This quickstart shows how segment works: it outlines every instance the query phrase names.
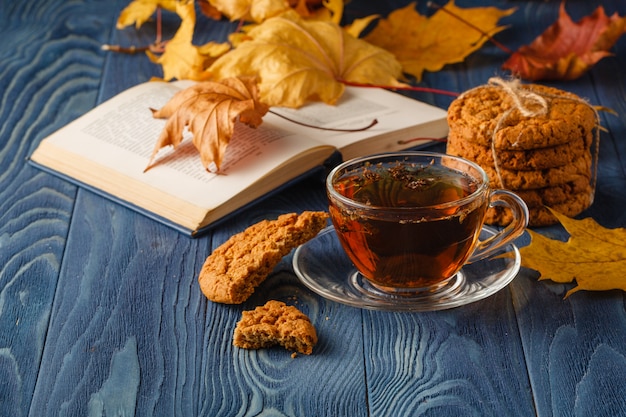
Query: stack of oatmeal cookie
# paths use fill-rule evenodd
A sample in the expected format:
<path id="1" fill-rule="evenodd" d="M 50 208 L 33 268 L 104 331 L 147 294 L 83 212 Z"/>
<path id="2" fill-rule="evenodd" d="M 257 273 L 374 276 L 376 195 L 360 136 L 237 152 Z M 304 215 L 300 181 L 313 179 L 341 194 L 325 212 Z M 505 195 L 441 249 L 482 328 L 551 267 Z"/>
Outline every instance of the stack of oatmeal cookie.
<path id="1" fill-rule="evenodd" d="M 596 114 L 592 107 L 576 95 L 545 86 L 501 83 L 482 86 L 467 92 L 453 101 L 448 111 L 449 134 L 446 153 L 463 157 L 479 164 L 486 172 L 493 188 L 504 188 L 513 191 L 526 201 L 530 214 L 529 226 L 541 226 L 555 223 L 556 219 L 550 212 L 547 207 L 569 216 L 575 216 L 592 204 L 594 191 L 594 157 L 597 152 L 594 148 L 597 121 Z M 511 215 L 505 210 L 497 207 L 489 209 L 487 224 L 507 225 Z"/>

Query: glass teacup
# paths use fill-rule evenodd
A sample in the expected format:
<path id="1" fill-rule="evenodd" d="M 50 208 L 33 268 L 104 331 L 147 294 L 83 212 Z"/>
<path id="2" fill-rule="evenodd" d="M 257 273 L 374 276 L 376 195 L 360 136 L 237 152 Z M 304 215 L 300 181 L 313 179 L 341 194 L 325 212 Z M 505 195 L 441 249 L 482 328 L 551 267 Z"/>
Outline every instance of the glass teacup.
<path id="1" fill-rule="evenodd" d="M 409 151 L 374 155 L 346 161 L 333 169 L 327 178 L 326 184 L 331 219 L 341 245 L 360 273 L 373 285 L 383 291 L 410 292 L 432 291 L 446 284 L 465 264 L 486 258 L 522 234 L 528 223 L 528 210 L 523 200 L 509 190 L 490 189 L 488 177 L 480 166 L 463 158 L 432 152 Z M 479 238 L 489 206 L 501 206 L 510 208 L 513 219 L 509 225 L 485 240 Z"/>

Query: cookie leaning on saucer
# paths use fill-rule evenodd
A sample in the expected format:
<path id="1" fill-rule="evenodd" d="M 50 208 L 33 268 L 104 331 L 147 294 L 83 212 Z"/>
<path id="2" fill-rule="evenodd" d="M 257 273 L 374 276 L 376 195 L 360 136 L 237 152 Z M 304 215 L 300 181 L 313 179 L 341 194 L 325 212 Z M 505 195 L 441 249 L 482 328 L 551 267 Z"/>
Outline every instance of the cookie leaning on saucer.
<path id="1" fill-rule="evenodd" d="M 283 257 L 287 255 L 291 250 L 316 236 L 327 225 L 328 213 L 322 212 L 306 211 L 299 215 L 292 213 L 281 215 L 275 220 L 264 220 L 231 237 L 209 255 L 204 264 L 198 278 L 201 290 L 208 299 L 215 302 L 230 304 L 242 304 L 266 278 Z"/>

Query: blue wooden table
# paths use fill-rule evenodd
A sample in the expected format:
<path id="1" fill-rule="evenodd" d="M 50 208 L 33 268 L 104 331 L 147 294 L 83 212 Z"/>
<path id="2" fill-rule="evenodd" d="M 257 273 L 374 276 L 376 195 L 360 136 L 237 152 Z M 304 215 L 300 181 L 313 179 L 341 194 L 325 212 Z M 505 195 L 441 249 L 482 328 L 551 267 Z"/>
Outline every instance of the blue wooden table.
<path id="1" fill-rule="evenodd" d="M 417 415 L 450 416 L 626 416 L 626 305 L 623 291 L 579 292 L 563 300 L 570 286 L 537 280 L 537 273 L 524 269 L 508 287 L 483 301 L 446 311 L 423 313 L 397 313 L 362 310 L 328 301 L 307 290 L 295 276 L 288 256 L 253 297 L 240 307 L 210 303 L 201 293 L 196 278 L 207 254 L 233 234 L 258 221 L 289 212 L 327 208 L 321 181 L 307 179 L 260 203 L 201 238 L 193 240 L 125 208 L 27 165 L 27 158 L 44 137 L 120 91 L 161 73 L 144 55 L 110 54 L 99 49 L 103 43 L 145 45 L 154 39 L 154 24 L 148 24 L 141 30 L 115 30 L 115 20 L 127 1 L 0 0 L 0 416 L 413 416 Z M 584 213 L 609 228 L 626 226 L 626 37 L 592 71 L 576 81 L 549 83 L 617 111 L 618 116 L 603 113 L 598 186 L 594 205 Z M 282 348 L 250 351 L 232 347 L 232 331 L 242 312 L 273 298 L 296 305 L 311 317 L 320 337 L 313 355 L 293 358 Z M 513 50 L 529 42 L 557 18 L 559 1 L 457 0 L 459 6 L 491 5 L 519 10 L 502 21 L 511 26 L 496 38 Z M 460 92 L 483 83 L 498 73 L 508 55 L 489 43 L 463 62 L 426 75 L 422 85 Z M 408 2 L 352 0 L 345 15 L 349 19 L 376 12 L 384 14 Z M 595 2 L 569 0 L 566 7 L 575 20 L 594 11 Z M 234 26 L 223 21 L 206 27 L 205 36 L 222 41 Z M 416 97 L 446 109 L 451 97 L 420 93 Z M 607 12 L 626 15 L 624 0 L 602 0 Z M 556 226 L 539 230 L 549 236 L 564 237 L 563 230 Z"/>

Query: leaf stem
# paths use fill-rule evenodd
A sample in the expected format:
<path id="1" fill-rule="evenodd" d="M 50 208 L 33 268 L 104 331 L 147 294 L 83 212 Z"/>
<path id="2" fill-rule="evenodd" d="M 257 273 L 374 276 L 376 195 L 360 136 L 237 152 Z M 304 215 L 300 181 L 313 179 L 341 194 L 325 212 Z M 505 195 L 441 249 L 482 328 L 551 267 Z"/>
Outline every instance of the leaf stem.
<path id="1" fill-rule="evenodd" d="M 269 112 L 284 119 L 296 124 L 307 127 L 312 128 L 329 131 L 344 132 L 358 132 L 366 130 L 372 127 L 378 123 L 377 119 L 372 120 L 369 125 L 360 128 L 350 129 L 329 128 L 317 126 L 309 124 L 304 123 L 290 118 L 286 116 L 271 110 Z"/>
<path id="2" fill-rule="evenodd" d="M 162 41 L 162 11 L 161 7 L 157 7 L 156 31 L 156 35 L 155 44 L 160 44 Z"/>
<path id="3" fill-rule="evenodd" d="M 120 45 L 103 44 L 101 47 L 102 50 L 120 53 L 133 54 L 141 52 L 150 51 L 157 54 L 163 53 L 167 41 L 162 41 L 162 8 L 157 6 L 156 17 L 156 35 L 154 43 L 146 46 L 136 46 L 124 47 Z"/>
<path id="4" fill-rule="evenodd" d="M 345 85 L 351 86 L 373 88 L 381 88 L 389 90 L 411 91 L 420 92 L 425 92 L 449 96 L 453 97 L 457 97 L 459 93 L 434 88 L 426 87 L 412 86 L 408 85 L 404 86 L 388 86 L 354 82 L 345 80 L 337 80 Z"/>
<path id="5" fill-rule="evenodd" d="M 123 47 L 119 45 L 103 44 L 100 48 L 105 51 L 110 51 L 119 53 L 134 54 L 139 52 L 143 52 L 149 49 L 149 46 L 138 47 L 134 46 L 127 47 Z"/>
<path id="6" fill-rule="evenodd" d="M 444 12 L 462 22 L 469 26 L 480 33 L 496 46 L 502 50 L 510 55 L 513 54 L 513 51 L 501 43 L 497 41 L 491 36 L 485 32 L 475 25 L 471 23 L 454 13 L 444 7 L 442 7 L 435 3 L 430 1 L 426 4 L 430 7 Z"/>
<path id="7" fill-rule="evenodd" d="M 431 138 L 417 137 L 412 139 L 400 140 L 399 139 L 398 144 L 402 145 L 406 145 L 412 143 L 412 142 L 425 141 L 423 140 L 429 141 L 445 143 L 447 142 L 447 138 Z"/>
<path id="8" fill-rule="evenodd" d="M 103 44 L 101 47 L 102 50 L 128 54 L 133 54 L 141 52 L 150 51 L 154 53 L 159 54 L 163 53 L 167 41 L 163 41 L 161 42 L 156 42 L 152 44 L 146 46 L 142 46 L 138 47 L 133 45 L 129 47 L 124 47 L 120 45 Z"/>

